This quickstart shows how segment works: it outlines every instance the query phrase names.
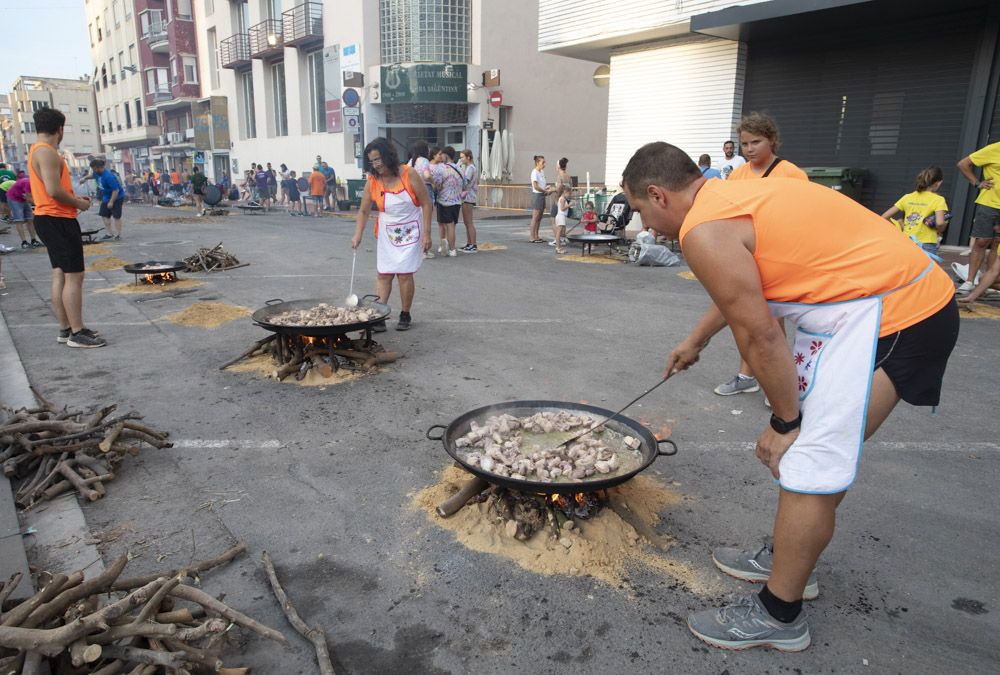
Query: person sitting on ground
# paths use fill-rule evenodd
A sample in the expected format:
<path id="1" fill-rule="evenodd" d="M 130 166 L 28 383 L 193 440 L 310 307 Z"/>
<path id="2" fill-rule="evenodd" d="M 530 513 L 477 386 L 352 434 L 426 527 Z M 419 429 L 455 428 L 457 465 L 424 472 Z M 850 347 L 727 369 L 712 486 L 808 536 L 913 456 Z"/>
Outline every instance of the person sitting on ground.
<path id="1" fill-rule="evenodd" d="M 324 199 L 326 180 L 321 170 L 322 166 L 318 164 L 314 166 L 309 178 L 310 196 L 315 208 L 314 217 L 321 217 L 322 204 Z"/>
<path id="2" fill-rule="evenodd" d="M 32 208 L 33 203 L 30 188 L 30 180 L 27 175 L 23 175 L 6 188 L 5 187 L 9 181 L 0 182 L 0 190 L 5 190 L 11 211 L 11 218 L 21 239 L 21 249 L 37 248 L 43 245 L 37 238 L 34 226 Z M 30 243 L 27 237 L 30 233 Z"/>
<path id="3" fill-rule="evenodd" d="M 711 158 L 709 154 L 702 154 L 699 158 L 698 165 L 702 174 L 706 179 L 715 178 L 722 178 L 722 175 L 720 171 L 711 167 Z"/>
<path id="4" fill-rule="evenodd" d="M 197 166 L 194 167 L 190 178 L 197 216 L 201 216 L 205 214 L 203 192 L 204 188 L 208 181 L 207 176 L 199 170 Z"/>
<path id="5" fill-rule="evenodd" d="M 585 209 L 582 215 L 581 220 L 585 231 L 589 233 L 597 233 L 598 214 L 596 213 L 595 206 L 593 201 L 587 201 L 585 205 Z"/>
<path id="6" fill-rule="evenodd" d="M 916 242 L 923 250 L 936 255 L 939 248 L 939 238 L 948 225 L 946 218 L 948 207 L 945 198 L 938 194 L 943 182 L 943 171 L 938 166 L 932 166 L 920 171 L 915 180 L 915 191 L 902 196 L 895 204 L 883 213 L 882 217 L 890 221 L 898 214 L 903 214 L 902 232 Z"/>
<path id="7" fill-rule="evenodd" d="M 556 243 L 556 253 L 561 255 L 567 253 L 561 242 L 563 241 L 566 233 L 568 215 L 573 203 L 571 198 L 572 190 L 572 186 L 563 184 L 560 189 L 557 201 L 557 209 L 553 224 L 553 239 Z"/>

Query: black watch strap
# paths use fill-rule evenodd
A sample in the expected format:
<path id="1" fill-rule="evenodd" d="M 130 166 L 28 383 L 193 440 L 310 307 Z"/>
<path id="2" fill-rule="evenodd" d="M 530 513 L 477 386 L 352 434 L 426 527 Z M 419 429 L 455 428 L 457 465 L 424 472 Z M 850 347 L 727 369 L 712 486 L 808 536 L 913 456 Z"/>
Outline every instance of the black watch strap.
<path id="1" fill-rule="evenodd" d="M 800 427 L 802 420 L 802 413 L 801 409 L 799 414 L 793 421 L 786 421 L 774 414 L 771 415 L 770 422 L 771 427 L 779 434 L 786 434 Z"/>

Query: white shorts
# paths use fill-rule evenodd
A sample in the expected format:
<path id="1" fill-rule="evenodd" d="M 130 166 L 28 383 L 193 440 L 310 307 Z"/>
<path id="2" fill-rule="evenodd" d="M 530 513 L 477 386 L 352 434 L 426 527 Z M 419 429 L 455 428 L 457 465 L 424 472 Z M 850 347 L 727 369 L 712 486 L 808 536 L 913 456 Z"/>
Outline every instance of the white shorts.
<path id="1" fill-rule="evenodd" d="M 557 213 L 555 217 L 555 225 L 565 227 L 567 224 L 567 216 L 562 213 Z"/>

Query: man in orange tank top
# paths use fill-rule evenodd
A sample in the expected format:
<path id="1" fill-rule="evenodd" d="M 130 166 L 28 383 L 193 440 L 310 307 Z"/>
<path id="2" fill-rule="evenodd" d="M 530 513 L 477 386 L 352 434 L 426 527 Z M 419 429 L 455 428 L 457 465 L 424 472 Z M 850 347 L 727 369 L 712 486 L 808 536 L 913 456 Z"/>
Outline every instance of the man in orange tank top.
<path id="1" fill-rule="evenodd" d="M 37 233 L 47 248 L 52 268 L 51 298 L 60 327 L 58 342 L 77 348 L 92 348 L 105 346 L 106 342 L 96 332 L 85 328 L 82 318 L 82 287 L 84 275 L 84 264 L 82 240 L 79 223 L 76 219 L 78 211 L 86 211 L 92 206 L 89 198 L 76 196 L 73 192 L 69 170 L 64 160 L 58 153 L 58 147 L 63 137 L 65 117 L 60 111 L 49 108 L 43 108 L 33 113 L 38 139 L 30 148 L 28 160 L 29 177 L 32 195 L 35 202 L 35 224 Z"/>
<path id="2" fill-rule="evenodd" d="M 880 426 L 901 398 L 914 405 L 936 406 L 947 361 L 958 335 L 958 316 L 950 278 L 896 229 L 885 227 L 879 216 L 839 193 L 806 181 L 779 177 L 762 181 L 707 181 L 685 152 L 664 142 L 640 147 L 624 170 L 623 185 L 631 207 L 641 213 L 643 224 L 681 243 L 687 262 L 715 303 L 690 334 L 667 357 L 666 376 L 691 367 L 712 336 L 729 324 L 742 356 L 748 361 L 771 402 L 774 415 L 757 440 L 756 455 L 778 481 L 779 495 L 772 546 L 753 551 L 723 548 L 713 551 L 713 561 L 723 572 L 750 582 L 766 582 L 763 590 L 722 609 L 693 613 L 687 623 L 693 634 L 709 644 L 733 650 L 765 646 L 799 652 L 811 643 L 802 601 L 819 595 L 815 564 L 833 535 L 836 510 L 855 478 L 862 442 Z M 797 331 L 791 351 L 775 318 L 787 318 Z M 807 212 L 819 220 L 804 234 L 800 217 Z"/>

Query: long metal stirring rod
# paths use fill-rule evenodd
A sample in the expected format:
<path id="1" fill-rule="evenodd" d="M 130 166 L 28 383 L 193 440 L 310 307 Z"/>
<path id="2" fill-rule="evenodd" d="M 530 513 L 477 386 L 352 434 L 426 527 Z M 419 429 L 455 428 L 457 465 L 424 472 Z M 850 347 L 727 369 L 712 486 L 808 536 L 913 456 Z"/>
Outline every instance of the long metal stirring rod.
<path id="1" fill-rule="evenodd" d="M 635 403 L 659 387 L 667 381 L 673 373 L 663 378 L 656 384 L 635 398 L 620 409 L 599 423 L 587 428 L 587 430 L 574 436 L 554 447 L 559 448 L 565 446 L 594 431 L 619 415 Z"/>

